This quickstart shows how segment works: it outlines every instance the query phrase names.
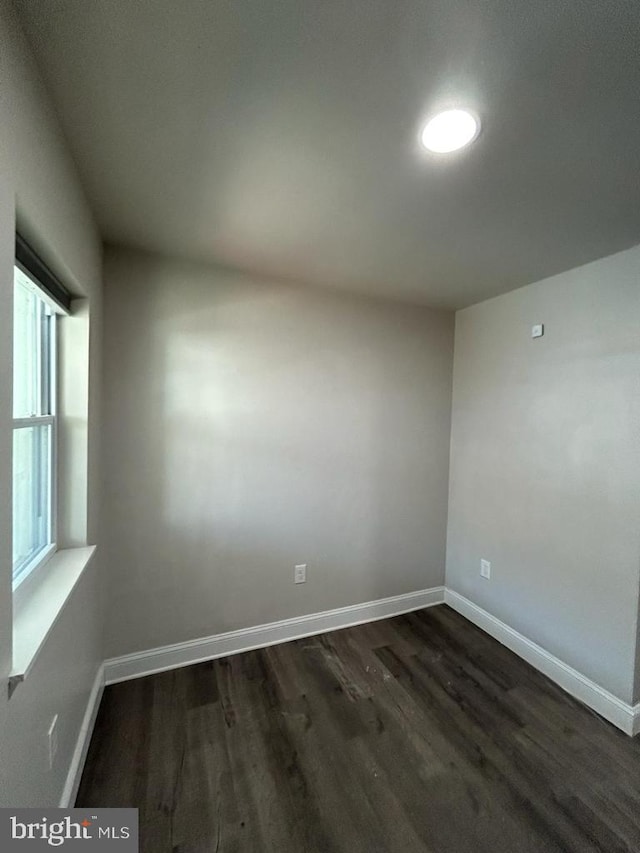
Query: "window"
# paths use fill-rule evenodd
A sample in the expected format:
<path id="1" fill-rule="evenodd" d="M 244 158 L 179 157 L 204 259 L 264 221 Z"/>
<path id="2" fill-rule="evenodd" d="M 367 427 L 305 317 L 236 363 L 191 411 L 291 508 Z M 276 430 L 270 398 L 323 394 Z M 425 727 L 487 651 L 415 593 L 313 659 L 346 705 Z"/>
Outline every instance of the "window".
<path id="1" fill-rule="evenodd" d="M 56 550 L 56 470 L 57 424 L 56 413 L 56 314 L 71 312 L 71 297 L 69 293 L 23 238 L 17 234 L 15 246 L 13 340 L 13 508 L 13 591 Z"/>
<path id="2" fill-rule="evenodd" d="M 13 586 L 18 586 L 31 571 L 55 551 L 55 502 L 56 438 L 55 393 L 55 314 L 50 300 L 29 275 L 16 265 L 14 272 L 13 428 Z"/>

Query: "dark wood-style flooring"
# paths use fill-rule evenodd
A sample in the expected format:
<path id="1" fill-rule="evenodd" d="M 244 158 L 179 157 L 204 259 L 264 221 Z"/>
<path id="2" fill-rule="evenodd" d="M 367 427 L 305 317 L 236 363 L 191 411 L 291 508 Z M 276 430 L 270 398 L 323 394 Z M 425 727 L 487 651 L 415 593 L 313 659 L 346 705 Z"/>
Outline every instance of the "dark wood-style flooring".
<path id="1" fill-rule="evenodd" d="M 105 691 L 76 804 L 83 807 L 138 806 L 143 853 L 335 853 L 395 853 L 421 851 L 436 853 L 523 853 L 640 851 L 640 741 L 632 740 L 569 697 L 542 675 L 446 606 L 213 661 L 112 686 Z"/>

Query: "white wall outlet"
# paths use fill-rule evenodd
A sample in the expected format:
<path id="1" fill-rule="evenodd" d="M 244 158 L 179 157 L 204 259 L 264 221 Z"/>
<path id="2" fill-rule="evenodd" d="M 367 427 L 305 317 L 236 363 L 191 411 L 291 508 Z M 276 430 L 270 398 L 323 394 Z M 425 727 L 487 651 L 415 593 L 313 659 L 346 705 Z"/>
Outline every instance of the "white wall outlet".
<path id="1" fill-rule="evenodd" d="M 48 732 L 49 770 L 53 769 L 54 761 L 58 747 L 58 731 L 57 727 L 58 719 L 58 715 L 55 715 L 52 720 Z"/>
<path id="2" fill-rule="evenodd" d="M 544 334 L 544 324 L 536 324 L 532 326 L 531 333 L 531 337 L 534 338 L 542 337 Z"/>
<path id="3" fill-rule="evenodd" d="M 306 582 L 306 578 L 307 564 L 299 564 L 294 567 L 294 583 L 298 584 Z"/>
<path id="4" fill-rule="evenodd" d="M 491 563 L 485 559 L 481 559 L 480 564 L 480 573 L 482 577 L 486 579 L 490 579 L 491 569 Z"/>

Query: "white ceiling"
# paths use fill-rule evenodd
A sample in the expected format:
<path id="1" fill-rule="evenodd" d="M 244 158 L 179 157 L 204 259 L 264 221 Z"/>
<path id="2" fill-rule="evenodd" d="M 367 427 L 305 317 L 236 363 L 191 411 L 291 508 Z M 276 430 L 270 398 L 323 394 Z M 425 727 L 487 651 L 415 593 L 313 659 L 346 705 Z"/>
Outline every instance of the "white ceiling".
<path id="1" fill-rule="evenodd" d="M 90 199 L 106 240 L 300 282 L 321 284 L 457 308 L 640 243 L 640 3 L 628 0 L 16 0 L 16 5 L 58 109 Z M 418 149 L 417 138 L 423 119 L 440 106 L 470 104 L 483 118 L 483 131 L 471 148 L 453 155 L 430 155 Z"/>

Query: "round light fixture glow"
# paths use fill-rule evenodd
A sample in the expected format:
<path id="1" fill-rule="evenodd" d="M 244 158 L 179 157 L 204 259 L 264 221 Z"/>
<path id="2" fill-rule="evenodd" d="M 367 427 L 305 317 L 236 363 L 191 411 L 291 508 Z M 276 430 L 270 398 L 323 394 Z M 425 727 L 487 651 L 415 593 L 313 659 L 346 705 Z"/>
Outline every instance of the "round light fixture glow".
<path id="1" fill-rule="evenodd" d="M 462 109 L 450 109 L 436 115 L 428 121 L 422 132 L 421 137 L 422 144 L 430 151 L 437 153 L 448 153 L 459 149 L 471 143 L 477 136 L 480 130 L 480 121 L 473 113 Z"/>

